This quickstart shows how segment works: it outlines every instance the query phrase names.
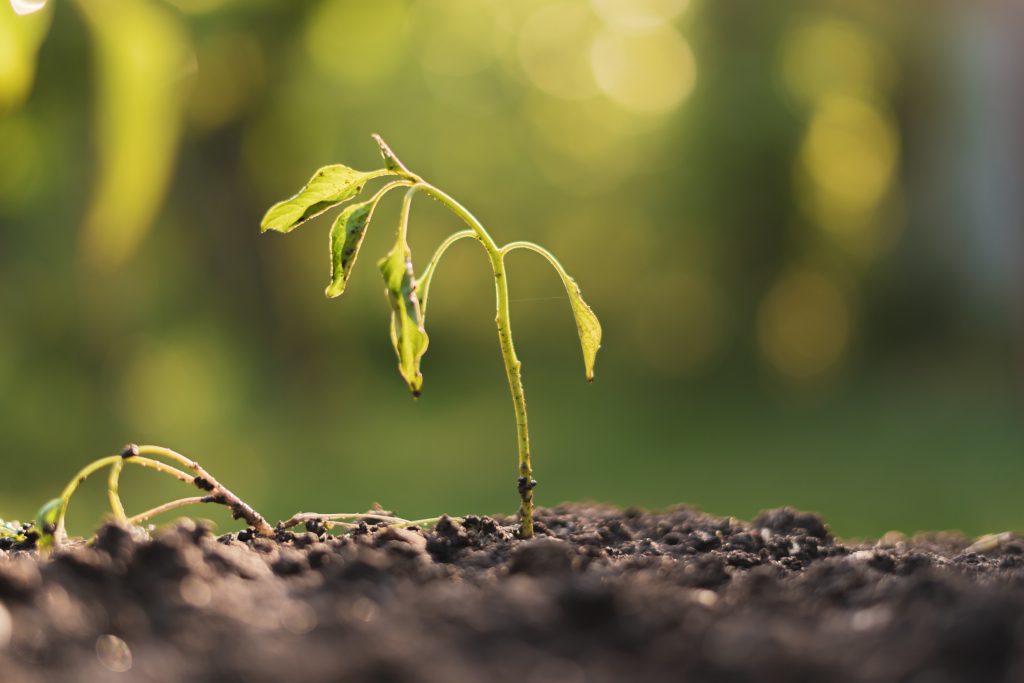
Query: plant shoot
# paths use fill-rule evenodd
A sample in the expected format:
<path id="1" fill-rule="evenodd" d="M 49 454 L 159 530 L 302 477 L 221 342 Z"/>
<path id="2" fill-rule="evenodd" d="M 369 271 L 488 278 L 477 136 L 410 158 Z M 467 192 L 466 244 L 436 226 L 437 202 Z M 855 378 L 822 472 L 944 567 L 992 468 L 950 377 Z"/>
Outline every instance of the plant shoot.
<path id="1" fill-rule="evenodd" d="M 511 329 L 508 282 L 504 256 L 521 248 L 542 255 L 558 273 L 565 287 L 577 327 L 588 381 L 592 381 L 594 364 L 601 338 L 601 326 L 595 314 L 582 298 L 578 285 L 551 252 L 531 242 L 515 241 L 499 247 L 488 231 L 463 205 L 410 170 L 397 157 L 379 135 L 374 135 L 384 161 L 384 168 L 364 173 L 340 164 L 320 168 L 297 194 L 272 206 L 262 220 L 261 231 L 289 232 L 308 220 L 359 196 L 368 182 L 381 178 L 391 178 L 367 200 L 349 204 L 338 213 L 330 228 L 330 280 L 325 293 L 330 298 L 342 295 L 377 205 L 391 189 L 404 189 L 396 240 L 391 250 L 378 263 L 391 309 L 390 336 L 397 356 L 399 372 L 415 398 L 422 392 L 423 379 L 420 366 L 429 342 L 425 324 L 430 286 L 439 261 L 451 244 L 470 237 L 481 244 L 489 261 L 495 283 L 498 338 L 515 412 L 518 441 L 518 488 L 520 499 L 520 535 L 525 538 L 533 537 L 533 492 L 536 482 L 533 477 L 527 417 L 520 362 L 515 351 Z M 415 274 L 407 237 L 411 204 L 416 193 L 423 193 L 439 201 L 469 228 L 451 234 L 441 243 L 419 276 Z"/>

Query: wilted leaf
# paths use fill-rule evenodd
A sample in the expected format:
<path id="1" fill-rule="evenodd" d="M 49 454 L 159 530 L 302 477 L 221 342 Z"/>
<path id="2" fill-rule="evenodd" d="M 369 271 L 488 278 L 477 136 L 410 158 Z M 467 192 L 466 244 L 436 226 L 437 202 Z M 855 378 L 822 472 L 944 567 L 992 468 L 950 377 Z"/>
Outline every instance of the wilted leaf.
<path id="1" fill-rule="evenodd" d="M 261 232 L 272 230 L 284 233 L 289 232 L 300 224 L 341 203 L 359 194 L 368 180 L 388 174 L 388 171 L 361 172 L 340 164 L 336 164 L 320 168 L 297 194 L 290 198 L 273 205 L 267 212 L 261 222 Z"/>
<path id="2" fill-rule="evenodd" d="M 327 296 L 333 298 L 342 294 L 356 259 L 374 208 L 376 204 L 375 199 L 345 207 L 332 224 L 330 235 L 330 248 L 332 261 L 331 270 L 331 281 L 325 292 Z"/>
<path id="3" fill-rule="evenodd" d="M 504 248 L 507 252 L 516 249 L 528 249 L 544 256 L 558 273 L 562 280 L 568 295 L 576 324 L 584 358 L 586 377 L 588 381 L 593 381 L 596 355 L 600 347 L 602 332 L 600 323 L 596 315 L 583 299 L 578 285 L 551 252 L 531 242 L 515 242 L 508 245 Z"/>
<path id="4" fill-rule="evenodd" d="M 411 253 L 405 238 L 404 231 L 400 231 L 398 240 L 387 256 L 380 260 L 379 265 L 385 280 L 387 294 L 392 308 L 391 325 L 391 339 L 399 360 L 399 370 L 415 397 L 420 395 L 423 380 L 420 370 L 421 359 L 427 349 L 429 340 L 425 331 L 417 294 L 417 287 L 411 260 Z"/>
<path id="5" fill-rule="evenodd" d="M 593 382 L 596 356 L 601 344 L 602 329 L 599 321 L 595 313 L 583 299 L 579 288 L 574 279 L 563 273 L 560 273 L 566 288 L 575 319 L 581 344 L 585 365 L 586 379 Z"/>

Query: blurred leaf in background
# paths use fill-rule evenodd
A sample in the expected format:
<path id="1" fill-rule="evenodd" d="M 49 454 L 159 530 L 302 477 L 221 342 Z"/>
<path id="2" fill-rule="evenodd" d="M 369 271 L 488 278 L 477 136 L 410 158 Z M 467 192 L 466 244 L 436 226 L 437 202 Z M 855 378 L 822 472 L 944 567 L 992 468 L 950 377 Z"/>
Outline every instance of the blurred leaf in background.
<path id="1" fill-rule="evenodd" d="M 189 46 L 183 24 L 162 3 L 146 0 L 125 3 L 120 0 L 80 0 L 77 4 L 83 14 L 92 37 L 99 78 L 96 111 L 96 150 L 99 166 L 93 194 L 83 227 L 83 256 L 97 266 L 108 266 L 128 259 L 148 231 L 163 199 L 177 152 L 185 89 L 195 68 L 195 58 Z"/>

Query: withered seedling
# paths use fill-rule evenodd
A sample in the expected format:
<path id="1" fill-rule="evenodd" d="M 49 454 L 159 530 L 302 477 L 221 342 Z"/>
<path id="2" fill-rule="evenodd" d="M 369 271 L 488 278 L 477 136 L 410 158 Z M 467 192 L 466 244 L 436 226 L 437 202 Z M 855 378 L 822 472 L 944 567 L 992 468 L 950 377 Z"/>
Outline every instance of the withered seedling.
<path id="1" fill-rule="evenodd" d="M 398 358 L 398 370 L 414 396 L 419 396 L 424 381 L 419 366 L 429 344 L 425 324 L 431 282 L 440 259 L 451 245 L 464 238 L 473 238 L 482 245 L 491 267 L 495 284 L 498 338 L 514 406 L 518 439 L 518 490 L 520 498 L 521 537 L 533 537 L 533 478 L 527 417 L 520 362 L 514 349 L 510 319 L 508 281 L 504 257 L 512 251 L 523 249 L 540 254 L 555 268 L 565 287 L 581 341 L 587 380 L 592 380 L 594 364 L 601 338 L 601 326 L 595 314 L 582 298 L 578 285 L 552 253 L 533 242 L 513 241 L 499 247 L 485 227 L 461 203 L 408 169 L 378 135 L 374 135 L 384 161 L 384 168 L 363 173 L 340 163 L 320 168 L 297 194 L 270 207 L 262 221 L 260 230 L 287 233 L 324 212 L 347 203 L 330 227 L 331 276 L 325 295 L 334 298 L 343 293 L 376 207 L 390 191 L 401 188 L 404 192 L 394 248 L 377 263 L 384 279 L 391 312 L 390 336 Z M 443 240 L 420 275 L 415 274 L 407 236 L 411 203 L 418 192 L 435 198 L 459 218 L 469 228 L 454 233 Z M 390 178 L 368 199 L 353 203 L 369 182 L 383 178 Z"/>

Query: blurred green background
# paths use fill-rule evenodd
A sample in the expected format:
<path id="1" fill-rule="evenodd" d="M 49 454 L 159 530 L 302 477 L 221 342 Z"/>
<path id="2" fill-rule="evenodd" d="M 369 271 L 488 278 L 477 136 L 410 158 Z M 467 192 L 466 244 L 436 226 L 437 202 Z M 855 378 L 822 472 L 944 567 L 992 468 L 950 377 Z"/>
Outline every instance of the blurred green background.
<path id="1" fill-rule="evenodd" d="M 558 253 L 603 321 L 605 337 L 594 384 L 586 384 L 574 326 L 559 280 L 542 260 L 525 252 L 509 257 L 515 335 L 524 370 L 541 504 L 586 499 L 652 507 L 684 502 L 740 518 L 783 504 L 819 511 L 843 535 L 953 528 L 972 533 L 1024 527 L 1024 403 L 1022 354 L 1024 221 L 1024 22 L 1016 1 L 928 3 L 706 0 L 308 0 L 53 0 L 0 3 L 0 514 L 26 519 L 84 463 L 133 441 L 163 444 L 193 456 L 272 519 L 302 510 L 357 511 L 376 501 L 407 516 L 515 511 L 515 422 L 494 331 L 493 288 L 486 261 L 471 242 L 453 247 L 433 285 L 424 396 L 413 402 L 400 378 L 387 334 L 388 308 L 374 263 L 393 240 L 396 197 L 377 215 L 345 297 L 327 301 L 327 219 L 308 224 L 287 237 L 257 231 L 265 207 L 295 191 L 319 165 L 340 162 L 368 170 L 380 164 L 370 133 L 380 132 L 409 166 L 471 207 L 500 242 L 531 238 Z M 423 198 L 413 206 L 411 243 L 419 269 L 457 220 Z M 130 509 L 139 510 L 181 490 L 131 471 L 122 487 Z M 91 482 L 74 504 L 69 528 L 85 534 L 105 510 L 101 482 Z"/>

